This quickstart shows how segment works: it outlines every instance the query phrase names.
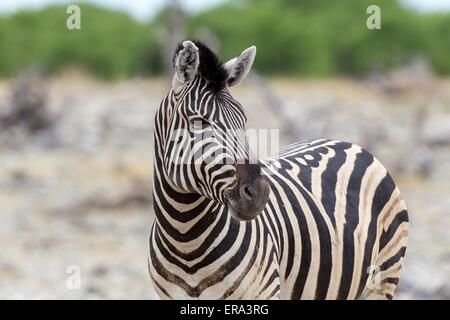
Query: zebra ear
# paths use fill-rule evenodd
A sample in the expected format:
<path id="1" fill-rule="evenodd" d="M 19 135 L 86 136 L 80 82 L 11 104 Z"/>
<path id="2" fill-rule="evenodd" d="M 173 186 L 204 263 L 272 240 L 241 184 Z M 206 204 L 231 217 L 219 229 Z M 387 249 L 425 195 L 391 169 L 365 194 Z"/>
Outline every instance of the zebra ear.
<path id="1" fill-rule="evenodd" d="M 199 63 L 199 54 L 197 46 L 191 41 L 187 40 L 182 43 L 179 47 L 178 52 L 175 53 L 174 59 L 175 75 L 173 81 L 174 88 L 177 85 L 184 84 L 193 80 L 197 74 Z"/>
<path id="2" fill-rule="evenodd" d="M 239 56 L 228 61 L 222 66 L 228 71 L 227 85 L 232 86 L 236 85 L 240 83 L 245 79 L 249 72 L 253 63 L 256 53 L 256 47 L 252 46 L 243 51 Z"/>

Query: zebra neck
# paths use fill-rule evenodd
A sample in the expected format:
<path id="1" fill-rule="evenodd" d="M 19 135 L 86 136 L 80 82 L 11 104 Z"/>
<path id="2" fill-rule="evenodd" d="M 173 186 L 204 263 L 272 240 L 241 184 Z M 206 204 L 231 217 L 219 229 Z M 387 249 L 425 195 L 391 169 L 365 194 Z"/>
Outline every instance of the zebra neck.
<path id="1" fill-rule="evenodd" d="M 226 207 L 218 202 L 209 199 L 201 195 L 192 193 L 186 193 L 179 190 L 171 184 L 165 174 L 164 170 L 158 170 L 157 161 L 155 161 L 155 168 L 153 186 L 153 202 L 156 220 L 156 225 L 157 231 L 166 244 L 172 244 L 174 248 L 185 253 L 189 252 L 199 247 L 204 244 L 205 238 L 219 235 L 221 226 L 223 227 L 228 224 L 230 219 Z"/>

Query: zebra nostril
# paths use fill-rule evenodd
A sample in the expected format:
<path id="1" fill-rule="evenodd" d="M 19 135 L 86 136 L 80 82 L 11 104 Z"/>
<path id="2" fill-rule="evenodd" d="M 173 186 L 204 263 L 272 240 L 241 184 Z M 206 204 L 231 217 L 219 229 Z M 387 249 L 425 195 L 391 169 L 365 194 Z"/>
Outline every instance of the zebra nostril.
<path id="1" fill-rule="evenodd" d="M 256 191 L 254 187 L 255 186 L 249 185 L 243 185 L 241 188 L 241 192 L 243 197 L 248 200 L 252 200 L 254 199 L 256 195 Z"/>

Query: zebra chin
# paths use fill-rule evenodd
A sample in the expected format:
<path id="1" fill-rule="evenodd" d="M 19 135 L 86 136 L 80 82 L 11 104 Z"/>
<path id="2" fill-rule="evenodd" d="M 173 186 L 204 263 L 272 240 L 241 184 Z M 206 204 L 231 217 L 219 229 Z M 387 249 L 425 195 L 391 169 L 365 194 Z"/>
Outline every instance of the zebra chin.
<path id="1" fill-rule="evenodd" d="M 237 183 L 232 187 L 225 191 L 226 204 L 232 217 L 241 221 L 251 220 L 257 217 L 263 210 L 267 204 L 270 194 L 270 186 L 266 177 L 260 174 L 260 169 L 258 165 L 251 165 L 245 164 L 236 166 L 237 178 Z"/>

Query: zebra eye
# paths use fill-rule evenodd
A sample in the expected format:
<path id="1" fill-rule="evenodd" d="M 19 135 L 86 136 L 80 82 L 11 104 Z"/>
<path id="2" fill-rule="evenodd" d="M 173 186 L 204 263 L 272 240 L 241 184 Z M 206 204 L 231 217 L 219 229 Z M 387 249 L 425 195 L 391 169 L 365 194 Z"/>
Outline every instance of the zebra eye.
<path id="1" fill-rule="evenodd" d="M 196 130 L 200 130 L 205 129 L 211 127 L 211 124 L 206 120 L 202 118 L 198 117 L 196 118 L 194 118 L 190 121 L 192 121 L 192 127 Z"/>

